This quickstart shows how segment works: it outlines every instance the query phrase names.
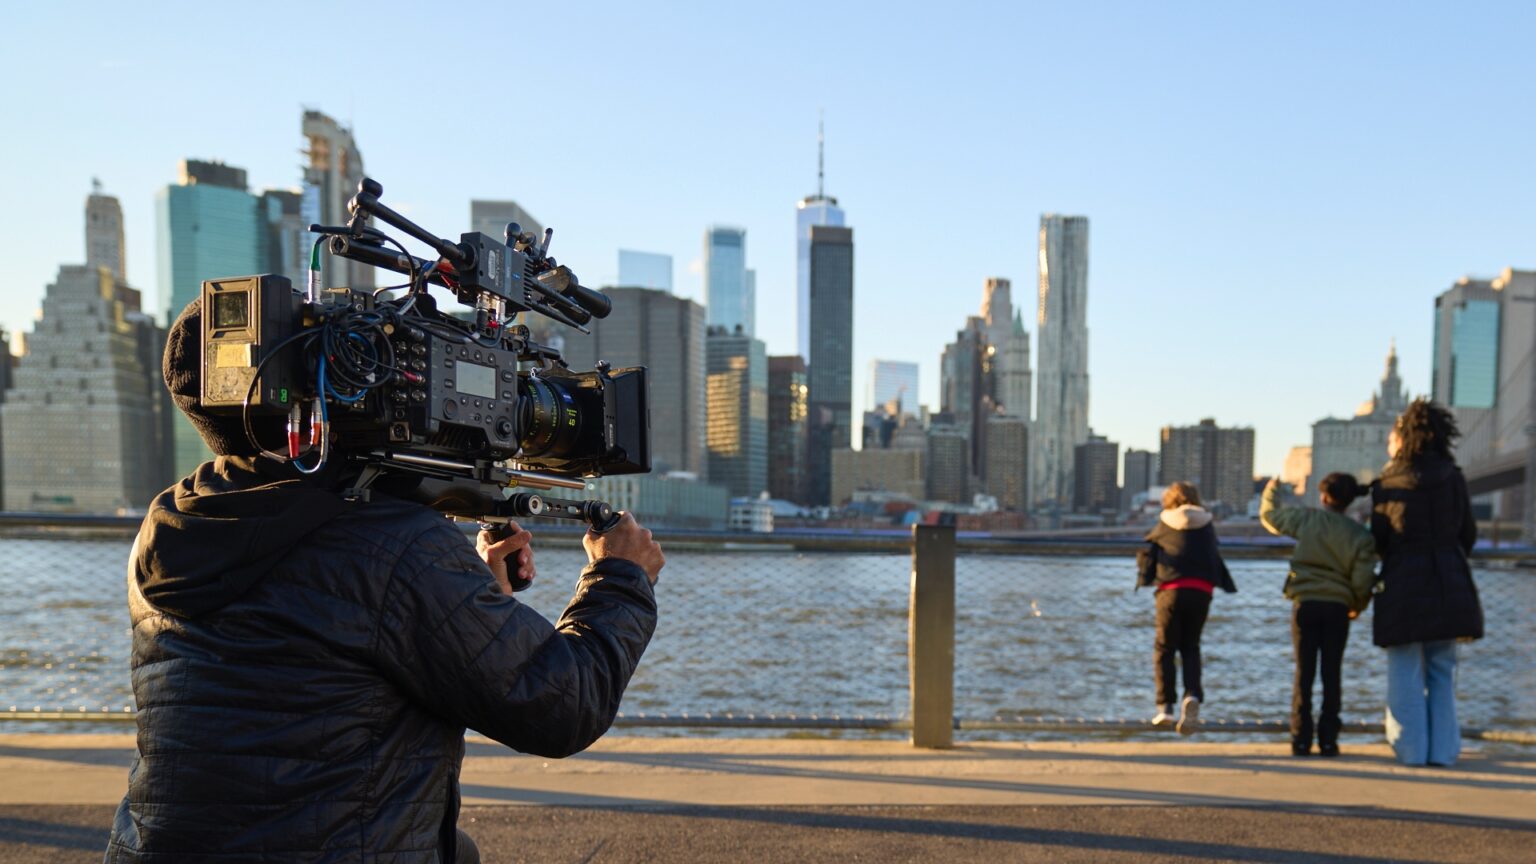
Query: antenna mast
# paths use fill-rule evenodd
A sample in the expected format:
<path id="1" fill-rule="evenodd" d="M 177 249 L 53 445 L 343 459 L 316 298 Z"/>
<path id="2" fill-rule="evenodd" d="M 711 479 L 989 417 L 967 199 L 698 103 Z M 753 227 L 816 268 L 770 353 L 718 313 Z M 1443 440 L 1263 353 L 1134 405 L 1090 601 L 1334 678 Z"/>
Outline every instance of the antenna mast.
<path id="1" fill-rule="evenodd" d="M 818 180 L 817 199 L 824 199 L 824 112 L 819 112 L 818 123 Z"/>

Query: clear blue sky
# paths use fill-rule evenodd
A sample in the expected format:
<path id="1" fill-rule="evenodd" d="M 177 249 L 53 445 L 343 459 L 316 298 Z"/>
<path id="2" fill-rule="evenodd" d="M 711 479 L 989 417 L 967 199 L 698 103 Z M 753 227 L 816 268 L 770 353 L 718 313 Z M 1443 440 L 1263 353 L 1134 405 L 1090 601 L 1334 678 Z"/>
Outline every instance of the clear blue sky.
<path id="1" fill-rule="evenodd" d="M 1012 277 L 1017 297 L 1032 305 L 1038 215 L 1050 211 L 1090 216 L 1091 424 L 1125 446 L 1155 447 L 1159 427 L 1206 417 L 1257 428 L 1257 471 L 1272 473 L 1318 417 L 1347 414 L 1369 394 L 1394 336 L 1411 390 L 1428 390 L 1432 298 L 1459 276 L 1536 265 L 1536 62 L 1521 40 L 1536 30 L 1536 13 L 1517 4 L 1303 3 L 773 4 L 499 3 L 445 13 L 417 4 L 30 4 L 3 12 L 8 45 L 0 58 L 6 121 L 0 140 L 0 235 L 5 238 L 0 324 L 26 329 L 58 264 L 82 261 L 81 211 L 94 175 L 126 208 L 129 281 L 155 295 L 154 195 L 187 156 L 247 167 L 254 186 L 292 185 L 299 175 L 300 106 L 314 106 L 354 125 L 369 170 L 396 205 L 444 235 L 465 229 L 470 197 L 513 197 L 556 231 L 555 251 L 591 285 L 614 279 L 618 247 L 672 253 L 680 293 L 700 297 L 701 234 L 713 222 L 746 226 L 749 264 L 758 270 L 759 333 L 774 354 L 794 351 L 794 202 L 814 189 L 816 112 L 827 114 L 827 188 L 845 207 L 856 238 L 855 402 L 871 357 L 920 361 L 924 402 L 936 404 L 938 354 L 978 305 L 985 276 Z"/>

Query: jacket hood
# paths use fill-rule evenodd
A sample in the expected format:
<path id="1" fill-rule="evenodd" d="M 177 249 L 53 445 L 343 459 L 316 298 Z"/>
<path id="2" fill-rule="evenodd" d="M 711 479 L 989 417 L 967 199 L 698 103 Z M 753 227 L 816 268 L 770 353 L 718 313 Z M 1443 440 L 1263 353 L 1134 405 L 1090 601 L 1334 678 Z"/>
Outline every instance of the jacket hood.
<path id="1" fill-rule="evenodd" d="M 158 496 L 152 503 L 137 538 L 133 574 L 145 599 L 157 608 L 180 617 L 193 618 L 225 606 L 247 591 L 304 537 L 342 512 L 347 505 L 330 484 L 302 476 L 291 468 L 250 458 L 218 457 Z"/>
<path id="2" fill-rule="evenodd" d="M 1212 522 L 1212 513 L 1199 506 L 1190 504 L 1185 504 L 1173 509 L 1166 509 L 1161 512 L 1160 519 L 1165 525 L 1175 530 L 1191 530 L 1201 528 Z"/>

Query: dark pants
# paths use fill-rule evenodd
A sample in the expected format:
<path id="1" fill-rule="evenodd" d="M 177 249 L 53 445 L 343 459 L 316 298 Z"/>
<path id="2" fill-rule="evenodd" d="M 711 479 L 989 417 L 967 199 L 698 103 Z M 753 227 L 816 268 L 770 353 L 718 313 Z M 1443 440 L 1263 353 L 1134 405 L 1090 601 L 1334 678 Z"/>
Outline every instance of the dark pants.
<path id="1" fill-rule="evenodd" d="M 1201 590 L 1180 588 L 1156 592 L 1156 633 L 1154 645 L 1155 679 L 1158 705 L 1171 705 L 1178 701 L 1174 656 L 1176 651 L 1182 661 L 1184 693 L 1204 702 L 1201 680 L 1200 638 L 1209 610 L 1212 595 Z"/>
<path id="2" fill-rule="evenodd" d="M 1291 629 L 1296 663 L 1291 716 L 1291 730 L 1294 744 L 1310 747 L 1313 739 L 1312 692 L 1320 654 L 1321 658 L 1322 704 L 1317 720 L 1316 732 L 1318 743 L 1325 747 L 1336 745 L 1341 721 L 1341 668 L 1349 631 L 1348 607 L 1341 603 L 1322 601 L 1302 601 L 1294 606 Z"/>
<path id="3" fill-rule="evenodd" d="M 453 864 L 480 864 L 481 859 L 478 850 L 477 844 L 463 831 L 456 828 L 456 854 Z"/>

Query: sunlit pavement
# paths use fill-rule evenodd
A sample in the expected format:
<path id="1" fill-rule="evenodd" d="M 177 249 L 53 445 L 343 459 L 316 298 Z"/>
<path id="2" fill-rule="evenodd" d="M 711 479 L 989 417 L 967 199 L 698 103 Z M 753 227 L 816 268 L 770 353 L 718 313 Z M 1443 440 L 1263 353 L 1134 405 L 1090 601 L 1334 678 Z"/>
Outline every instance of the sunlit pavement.
<path id="1" fill-rule="evenodd" d="M 1028 858 L 1047 860 L 1304 860 L 1316 856 L 1348 861 L 1529 861 L 1536 842 L 1536 750 L 1509 746 L 1469 752 L 1453 770 L 1397 766 L 1384 746 L 1346 740 L 1343 759 L 1293 758 L 1284 745 L 1205 743 L 986 743 L 922 752 L 900 742 L 868 741 L 632 737 L 605 739 L 587 753 L 565 761 L 518 756 L 484 739 L 471 738 L 463 774 L 464 829 L 480 841 L 487 860 L 990 860 Z M 122 793 L 132 755 L 132 735 L 0 735 L 0 861 L 98 861 L 112 809 Z"/>

